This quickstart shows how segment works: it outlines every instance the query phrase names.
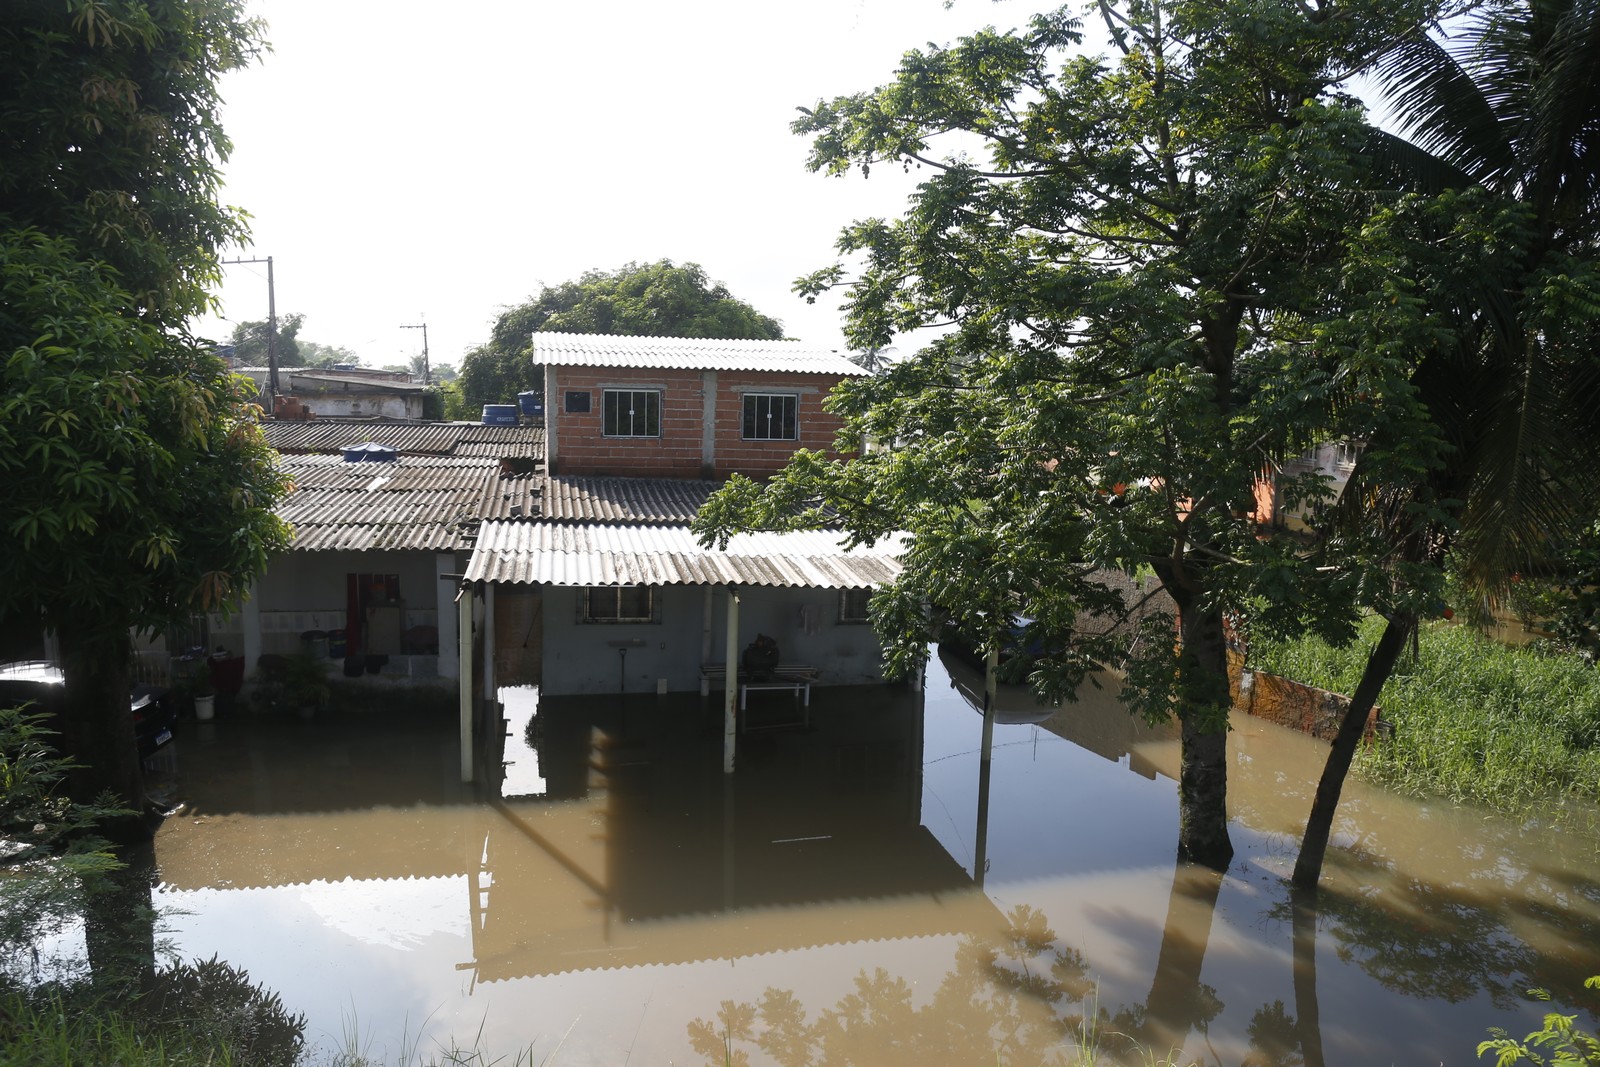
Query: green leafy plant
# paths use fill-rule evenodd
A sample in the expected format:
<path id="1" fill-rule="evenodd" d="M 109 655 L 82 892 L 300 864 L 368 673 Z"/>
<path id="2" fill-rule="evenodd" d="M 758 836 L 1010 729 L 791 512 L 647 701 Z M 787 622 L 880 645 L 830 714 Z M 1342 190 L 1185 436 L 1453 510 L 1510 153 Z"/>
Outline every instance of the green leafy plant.
<path id="1" fill-rule="evenodd" d="M 1478 1057 L 1493 1051 L 1497 1067 L 1508 1067 L 1520 1063 L 1548 1064 L 1552 1067 L 1600 1067 L 1600 1037 L 1576 1026 L 1577 1016 L 1548 1011 L 1544 1016 L 1542 1029 L 1530 1033 L 1520 1041 L 1515 1040 L 1502 1028 L 1490 1028 L 1492 1038 L 1479 1043 L 1477 1050 Z M 1548 1002 L 1552 998 L 1547 990 L 1535 989 L 1528 992 L 1536 999 Z M 1600 991 L 1600 976 L 1592 976 L 1585 981 L 1585 988 Z"/>

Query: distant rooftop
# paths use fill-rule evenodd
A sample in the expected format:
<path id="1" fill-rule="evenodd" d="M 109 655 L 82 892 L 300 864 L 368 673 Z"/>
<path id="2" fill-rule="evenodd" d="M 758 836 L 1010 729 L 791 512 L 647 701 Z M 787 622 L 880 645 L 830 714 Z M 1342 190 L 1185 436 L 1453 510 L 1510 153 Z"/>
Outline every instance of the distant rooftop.
<path id="1" fill-rule="evenodd" d="M 867 372 L 837 351 L 795 341 L 746 340 L 535 332 L 532 337 L 534 363 L 565 366 L 747 371 L 773 371 L 861 376 Z"/>
<path id="2" fill-rule="evenodd" d="M 261 426 L 269 444 L 283 453 L 336 453 L 352 445 L 369 442 L 391 446 L 406 455 L 474 456 L 542 460 L 544 455 L 544 429 L 540 426 L 497 426 L 471 422 L 425 422 L 402 420 L 320 417 L 308 420 L 263 419 Z"/>

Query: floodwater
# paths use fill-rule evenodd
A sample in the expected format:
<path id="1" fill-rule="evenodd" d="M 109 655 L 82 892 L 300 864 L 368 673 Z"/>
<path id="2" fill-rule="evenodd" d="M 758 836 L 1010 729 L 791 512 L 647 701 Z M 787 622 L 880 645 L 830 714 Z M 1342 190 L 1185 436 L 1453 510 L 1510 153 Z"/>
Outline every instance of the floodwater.
<path id="1" fill-rule="evenodd" d="M 889 687 L 815 691 L 806 724 L 789 693 L 752 693 L 752 725 L 781 727 L 743 734 L 735 776 L 721 775 L 720 698 L 643 696 L 545 700 L 526 690 L 506 693 L 510 729 L 503 782 L 485 791 L 459 785 L 453 715 L 334 712 L 311 722 L 239 718 L 189 725 L 180 753 L 186 807 L 159 831 L 153 894 L 163 938 L 183 957 L 228 959 L 308 1017 L 307 1039 L 325 1051 L 353 1046 L 387 1061 L 452 1045 L 558 1065 L 781 1063 L 1029 1064 L 1049 1059 L 1082 1025 L 1098 1025 L 1106 1049 L 1128 1038 L 1208 1064 L 1469 1064 L 1489 1025 L 1525 1034 L 1541 1014 L 1521 993 L 1535 984 L 1580 998 L 1583 976 L 1600 972 L 1600 868 L 1594 840 L 1348 785 L 1318 915 L 1294 914 L 1285 890 L 1324 746 L 1270 724 L 1237 719 L 1230 740 L 1230 812 L 1237 855 L 1226 877 L 1175 865 L 1177 739 L 1132 721 L 1106 687 L 1058 709 L 1039 709 L 1015 692 L 1003 698 L 989 775 L 980 773 L 982 720 L 961 695 L 977 683 L 958 663 L 933 659 L 924 692 Z"/>

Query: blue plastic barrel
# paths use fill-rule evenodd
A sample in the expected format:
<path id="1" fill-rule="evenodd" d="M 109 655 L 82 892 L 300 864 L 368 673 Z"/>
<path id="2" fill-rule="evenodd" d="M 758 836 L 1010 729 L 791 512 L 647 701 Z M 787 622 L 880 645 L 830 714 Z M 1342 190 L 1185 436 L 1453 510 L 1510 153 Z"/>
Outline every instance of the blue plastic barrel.
<path id="1" fill-rule="evenodd" d="M 522 417 L 542 417 L 543 411 L 542 394 L 532 391 L 517 393 L 518 404 Z"/>
<path id="2" fill-rule="evenodd" d="M 487 425 L 505 425 L 514 426 L 518 424 L 517 409 L 515 405 L 484 405 L 482 409 L 482 424 Z"/>

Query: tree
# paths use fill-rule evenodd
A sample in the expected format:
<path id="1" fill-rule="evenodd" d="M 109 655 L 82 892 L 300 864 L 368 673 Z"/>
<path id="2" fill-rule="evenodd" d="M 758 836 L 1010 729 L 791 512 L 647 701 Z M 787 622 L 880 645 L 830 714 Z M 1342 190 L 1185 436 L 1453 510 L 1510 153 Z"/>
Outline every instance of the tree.
<path id="1" fill-rule="evenodd" d="M 234 357 L 246 366 L 266 366 L 269 358 L 269 324 L 266 320 L 252 321 L 236 323 L 230 341 L 234 350 Z M 278 318 L 275 342 L 272 346 L 278 367 L 296 367 L 305 365 L 297 335 L 303 325 L 305 316 L 299 313 L 291 313 Z"/>
<path id="2" fill-rule="evenodd" d="M 207 306 L 206 284 L 217 277 L 216 247 L 244 235 L 240 217 L 216 203 L 217 170 L 230 148 L 215 121 L 216 78 L 259 52 L 257 29 L 234 3 L 187 4 L 105 0 L 43 1 L 9 5 L 0 17 L 0 130 L 10 148 L 0 185 L 0 509 L 10 550 L 0 560 L 0 624 L 50 628 L 60 637 L 65 685 L 67 751 L 83 766 L 73 776 L 73 795 L 83 801 L 107 790 L 126 808 L 142 807 L 142 783 L 128 700 L 130 627 L 160 628 L 195 611 L 224 609 L 242 595 L 270 552 L 287 546 L 287 529 L 272 513 L 286 486 L 253 419 L 252 386 L 231 376 L 182 323 Z"/>
<path id="3" fill-rule="evenodd" d="M 781 339 L 782 324 L 733 296 L 721 283 L 711 283 L 703 267 L 693 263 L 678 266 L 666 259 L 646 264 L 630 263 L 614 271 L 590 270 L 578 279 L 545 289 L 523 304 L 503 309 L 493 325 L 490 341 L 465 353 L 460 374 L 463 392 L 469 404 L 506 402 L 520 391 L 543 392 L 542 369 L 531 362 L 531 334 L 538 331 L 717 338 Z"/>
<path id="4" fill-rule="evenodd" d="M 794 125 L 814 139 L 810 166 L 835 173 L 887 164 L 928 170 L 903 219 L 855 223 L 838 243 L 862 268 L 851 281 L 842 262 L 800 281 L 806 294 L 849 282 L 847 333 L 854 349 L 880 350 L 899 332 L 945 322 L 952 332 L 881 375 L 840 386 L 830 403 L 846 420 L 840 439 L 895 441 L 895 446 L 836 461 L 805 451 L 764 488 L 736 478 L 704 508 L 696 528 L 713 542 L 738 528 L 805 526 L 832 509 L 855 541 L 907 533 L 903 575 L 871 602 L 891 671 L 904 673 L 922 658 L 930 632 L 927 606 L 975 646 L 998 656 L 1016 617 L 1026 618 L 1033 684 L 1045 695 L 1067 695 L 1103 662 L 1128 662 L 1126 694 L 1144 714 L 1181 721 L 1179 857 L 1222 869 L 1232 857 L 1225 812 L 1228 688 L 1225 617 L 1238 612 L 1257 626 L 1344 635 L 1380 588 L 1387 547 L 1368 537 L 1314 543 L 1257 522 L 1256 496 L 1268 465 L 1319 440 L 1394 434 L 1412 447 L 1368 456 L 1374 476 L 1415 481 L 1436 462 L 1433 435 L 1407 381 L 1414 356 L 1439 341 L 1392 268 L 1392 249 L 1366 234 L 1367 201 L 1351 193 L 1365 137 L 1356 104 L 1329 88 L 1423 9 L 1394 3 L 1214 4 L 1100 3 L 1116 52 L 1112 60 L 1076 55 L 1081 30 L 1065 11 L 1039 16 L 1022 32 L 984 31 L 951 47 L 907 53 L 894 81 L 874 92 L 819 103 Z M 1091 622 L 1127 610 L 1107 573 L 1152 569 L 1177 606 L 1177 617 L 1146 625 L 1132 642 Z M 1283 483 L 1289 501 L 1322 499 L 1326 491 L 1312 477 Z M 940 157 L 936 138 L 958 140 Z"/>
<path id="5" fill-rule="evenodd" d="M 1600 456 L 1600 366 L 1595 362 L 1600 333 L 1600 141 L 1600 97 L 1594 85 L 1600 65 L 1600 5 L 1584 0 L 1496 0 L 1464 17 L 1449 45 L 1421 30 L 1404 36 L 1377 61 L 1379 84 L 1394 103 L 1404 138 L 1374 133 L 1371 153 L 1380 165 L 1376 175 L 1410 194 L 1398 210 L 1415 215 L 1413 268 L 1432 317 L 1452 328 L 1454 340 L 1420 361 L 1414 381 L 1433 421 L 1445 434 L 1449 459 L 1423 483 L 1379 493 L 1358 465 L 1347 503 L 1353 522 L 1375 509 L 1408 560 L 1436 567 L 1454 566 L 1475 597 L 1496 602 L 1517 572 L 1533 571 L 1576 545 L 1600 508 L 1592 475 Z M 1342 787 L 1368 714 L 1420 619 L 1416 610 L 1387 612 L 1389 623 L 1369 658 L 1321 777 L 1292 880 L 1301 892 L 1315 892 Z M 1463 502 L 1450 519 L 1368 505 L 1408 496 Z M 1437 250 L 1450 243 L 1477 250 L 1444 270 Z"/>

